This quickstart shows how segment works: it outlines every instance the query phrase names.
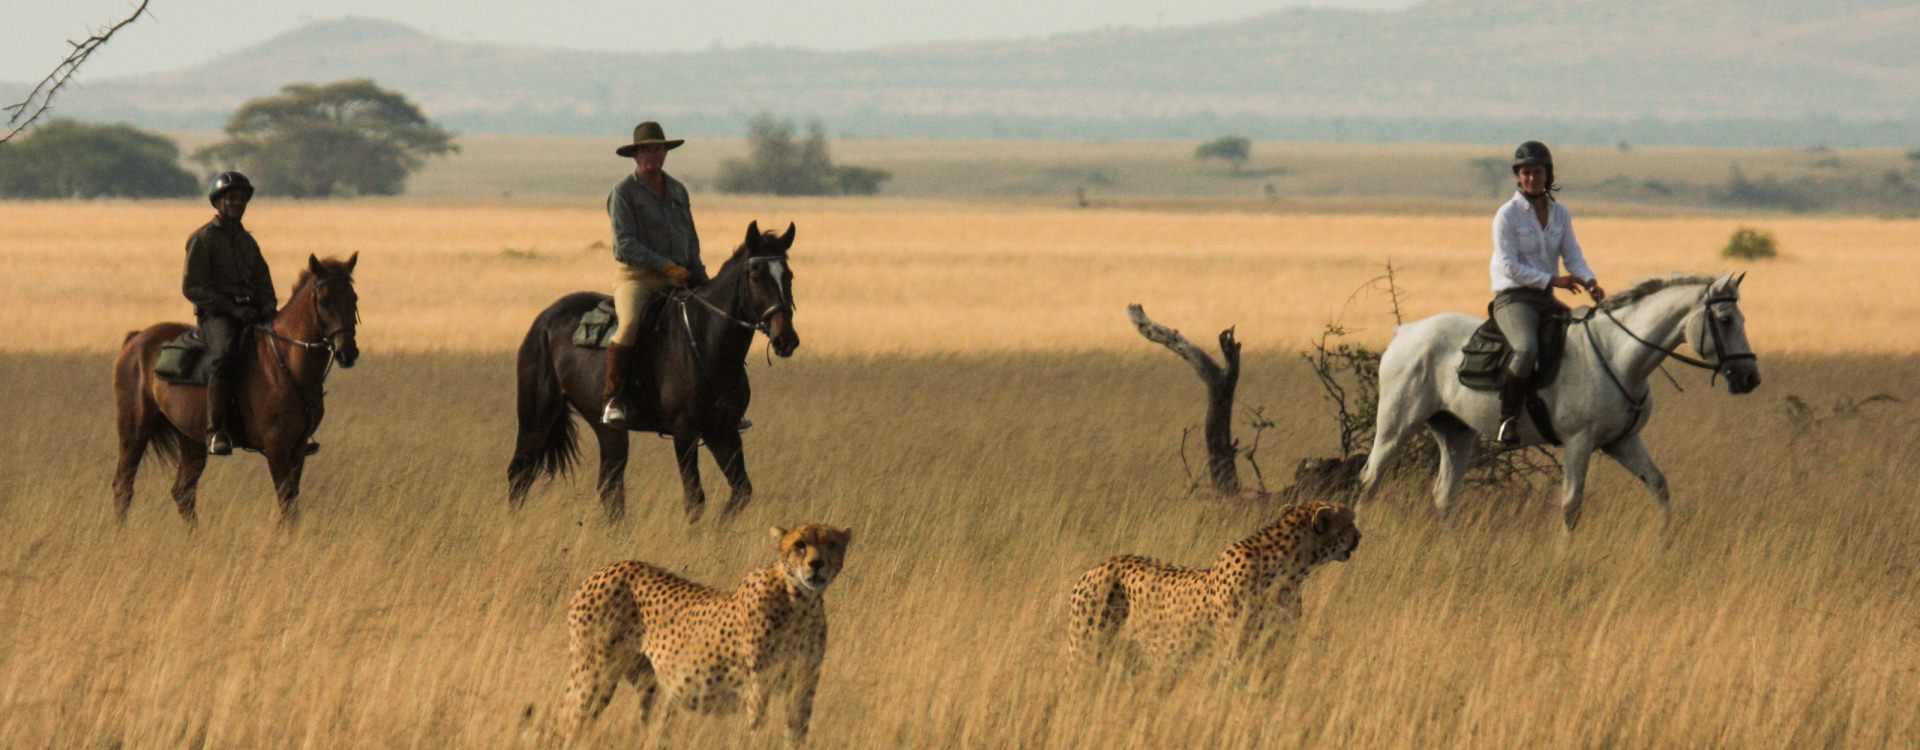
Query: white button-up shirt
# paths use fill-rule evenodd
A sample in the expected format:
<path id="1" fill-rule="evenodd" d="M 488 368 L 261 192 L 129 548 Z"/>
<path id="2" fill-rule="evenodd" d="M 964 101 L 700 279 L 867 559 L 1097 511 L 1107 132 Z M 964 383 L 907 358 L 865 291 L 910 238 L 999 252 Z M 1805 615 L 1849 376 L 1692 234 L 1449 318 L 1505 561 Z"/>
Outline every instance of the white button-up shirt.
<path id="1" fill-rule="evenodd" d="M 1492 223 L 1494 250 L 1490 265 L 1493 292 L 1516 288 L 1546 289 L 1563 261 L 1568 273 L 1584 281 L 1593 282 L 1595 275 L 1586 263 L 1572 227 L 1570 212 L 1558 201 L 1550 201 L 1547 226 L 1541 227 L 1532 206 L 1524 195 L 1516 191 L 1513 198 L 1497 211 Z"/>

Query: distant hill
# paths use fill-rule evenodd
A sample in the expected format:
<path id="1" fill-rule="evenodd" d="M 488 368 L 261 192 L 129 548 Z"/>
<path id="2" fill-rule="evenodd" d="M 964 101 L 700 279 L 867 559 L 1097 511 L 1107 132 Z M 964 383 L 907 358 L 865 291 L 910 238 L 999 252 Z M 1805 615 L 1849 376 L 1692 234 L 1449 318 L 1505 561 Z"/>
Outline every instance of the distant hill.
<path id="1" fill-rule="evenodd" d="M 448 41 L 389 23 L 353 18 L 315 23 L 198 68 L 90 83 L 61 102 L 67 114 L 169 127 L 215 127 L 239 102 L 289 83 L 365 76 L 407 92 L 436 118 L 460 130 L 519 132 L 617 132 L 642 115 L 669 120 L 683 133 L 733 132 L 756 110 L 823 118 L 839 133 L 908 136 L 1193 137 L 1231 131 L 1260 136 L 1366 140 L 1510 140 L 1514 128 L 1548 129 L 1562 139 L 1748 144 L 1899 145 L 1920 139 L 1920 3 L 1897 0 L 1433 0 L 1399 12 L 1292 10 L 1231 22 L 1171 29 L 1107 31 L 1014 41 L 927 45 L 832 53 L 761 47 L 655 54 L 601 53 Z"/>

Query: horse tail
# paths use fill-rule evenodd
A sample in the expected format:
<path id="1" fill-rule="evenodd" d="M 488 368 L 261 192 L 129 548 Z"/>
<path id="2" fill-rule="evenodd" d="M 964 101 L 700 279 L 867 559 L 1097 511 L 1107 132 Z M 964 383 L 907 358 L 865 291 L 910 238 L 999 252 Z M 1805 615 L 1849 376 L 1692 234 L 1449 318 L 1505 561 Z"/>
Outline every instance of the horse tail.
<path id="1" fill-rule="evenodd" d="M 517 509 L 524 503 L 527 491 L 536 479 L 549 479 L 569 472 L 577 458 L 576 429 L 567 411 L 568 405 L 560 386 L 556 365 L 548 337 L 557 306 L 549 308 L 537 317 L 522 343 L 518 353 L 518 390 L 517 405 L 519 428 L 515 452 L 509 464 L 510 506 Z"/>
<path id="2" fill-rule="evenodd" d="M 157 404 L 152 403 L 148 395 L 148 379 L 153 376 L 138 347 L 134 346 L 134 340 L 142 331 L 129 331 L 123 339 L 121 352 L 116 358 L 113 379 L 122 441 L 138 441 L 143 454 L 152 456 L 170 464 L 178 464 L 186 437 L 162 415 Z"/>

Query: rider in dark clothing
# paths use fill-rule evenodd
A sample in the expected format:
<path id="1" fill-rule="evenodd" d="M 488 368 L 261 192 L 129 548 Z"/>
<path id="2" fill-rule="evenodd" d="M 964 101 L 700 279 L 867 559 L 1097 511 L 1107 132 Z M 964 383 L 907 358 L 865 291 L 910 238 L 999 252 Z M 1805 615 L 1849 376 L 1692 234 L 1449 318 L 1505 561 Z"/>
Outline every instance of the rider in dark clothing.
<path id="1" fill-rule="evenodd" d="M 187 241 L 183 293 L 193 303 L 210 364 L 207 395 L 208 413 L 208 452 L 214 455 L 229 455 L 233 446 L 227 432 L 227 415 L 233 397 L 232 387 L 239 363 L 238 342 L 246 327 L 273 316 L 277 302 L 269 269 L 257 244 L 241 223 L 254 189 L 243 174 L 229 171 L 214 177 L 208 197 L 217 210 L 216 216 L 193 233 Z"/>

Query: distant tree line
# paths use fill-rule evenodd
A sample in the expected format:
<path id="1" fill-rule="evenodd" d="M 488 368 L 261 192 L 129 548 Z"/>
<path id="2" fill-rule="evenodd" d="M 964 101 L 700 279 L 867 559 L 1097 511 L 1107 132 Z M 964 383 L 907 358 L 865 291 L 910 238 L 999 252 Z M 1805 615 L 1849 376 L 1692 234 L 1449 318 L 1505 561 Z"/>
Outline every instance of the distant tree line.
<path id="1" fill-rule="evenodd" d="M 832 163 L 823 126 L 817 119 L 809 123 L 805 140 L 796 139 L 794 122 L 763 113 L 749 121 L 747 139 L 749 152 L 747 158 L 723 161 L 716 185 L 721 192 L 784 195 L 869 195 L 877 193 L 892 174 L 880 169 L 855 166 L 837 166 Z"/>
<path id="2" fill-rule="evenodd" d="M 180 151 L 172 140 L 122 124 L 97 125 L 57 119 L 32 130 L 19 139 L 0 148 L 0 196 L 39 199 L 111 198 L 166 198 L 196 193 L 198 180 L 179 165 Z"/>

